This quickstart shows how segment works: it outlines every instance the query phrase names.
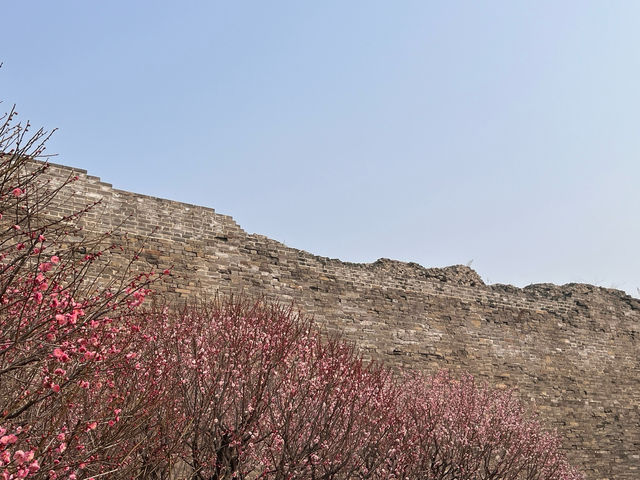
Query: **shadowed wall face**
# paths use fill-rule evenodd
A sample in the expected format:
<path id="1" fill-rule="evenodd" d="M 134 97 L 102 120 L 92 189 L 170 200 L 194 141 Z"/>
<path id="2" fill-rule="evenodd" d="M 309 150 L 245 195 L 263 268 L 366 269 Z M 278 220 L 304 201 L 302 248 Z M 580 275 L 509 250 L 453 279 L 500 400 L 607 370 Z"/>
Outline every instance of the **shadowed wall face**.
<path id="1" fill-rule="evenodd" d="M 579 284 L 560 287 L 548 284 L 519 288 L 500 285 L 486 286 L 473 270 L 460 266 L 436 269 L 382 259 L 372 264 L 352 264 L 317 256 L 284 245 L 263 236 L 247 234 L 228 216 L 217 214 L 214 210 L 117 190 L 79 169 L 80 180 L 73 184 L 74 195 L 60 197 L 60 204 L 52 208 L 51 215 L 65 215 L 88 203 L 102 198 L 102 204 L 83 218 L 87 230 L 101 232 L 123 224 L 133 243 L 145 244 L 141 258 L 148 268 L 173 268 L 173 278 L 157 286 L 164 297 L 179 300 L 209 297 L 218 293 L 243 293 L 293 303 L 331 332 L 340 332 L 348 339 L 356 342 L 365 356 L 399 368 L 412 368 L 433 372 L 440 368 L 464 370 L 500 388 L 517 387 L 523 400 L 534 403 L 546 426 L 560 430 L 570 460 L 585 471 L 588 479 L 639 479 L 640 471 L 640 301 L 615 290 Z M 66 178 L 72 169 L 53 165 L 48 172 L 53 180 Z"/>

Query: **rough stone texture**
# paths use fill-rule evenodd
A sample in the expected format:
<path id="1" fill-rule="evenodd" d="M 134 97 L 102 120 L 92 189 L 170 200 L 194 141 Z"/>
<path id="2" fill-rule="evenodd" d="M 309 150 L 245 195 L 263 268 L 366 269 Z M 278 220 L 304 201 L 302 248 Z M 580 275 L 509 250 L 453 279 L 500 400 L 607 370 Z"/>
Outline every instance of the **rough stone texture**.
<path id="1" fill-rule="evenodd" d="M 521 289 L 505 285 L 485 285 L 475 271 L 463 266 L 427 269 L 415 264 L 382 259 L 370 264 L 355 264 L 313 255 L 259 235 L 246 234 L 229 216 L 221 215 L 210 209 L 117 190 L 76 168 L 81 180 L 74 184 L 75 194 L 65 198 L 50 212 L 56 215 L 68 213 L 87 202 L 102 199 L 103 203 L 84 219 L 88 230 L 103 231 L 122 224 L 135 241 L 144 241 L 143 261 L 155 268 L 173 266 L 174 278 L 159 286 L 166 296 L 181 299 L 242 292 L 294 303 L 331 332 L 337 331 L 358 344 L 364 355 L 399 368 L 413 368 L 433 372 L 440 368 L 464 370 L 500 388 L 517 387 L 523 400 L 534 402 L 546 425 L 559 430 L 572 463 L 582 467 L 588 479 L 640 479 L 640 301 L 620 291 L 579 284 L 559 286 L 548 284 L 534 285 Z M 72 171 L 69 167 L 51 166 L 50 173 L 54 179 L 65 177 Z"/>

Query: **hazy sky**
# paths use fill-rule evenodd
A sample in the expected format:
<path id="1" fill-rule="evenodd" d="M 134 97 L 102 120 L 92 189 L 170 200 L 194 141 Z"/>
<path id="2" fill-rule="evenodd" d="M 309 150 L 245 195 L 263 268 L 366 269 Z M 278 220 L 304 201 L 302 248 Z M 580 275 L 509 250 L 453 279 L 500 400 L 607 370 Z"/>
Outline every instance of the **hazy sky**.
<path id="1" fill-rule="evenodd" d="M 418 262 L 426 267 L 471 263 L 487 283 L 585 282 L 623 289 L 637 297 L 640 280 L 640 2 L 624 1 L 439 1 L 230 1 L 24 1 L 3 3 L 0 93 L 5 109 L 16 102 L 20 116 L 36 125 L 59 128 L 48 150 L 60 154 L 54 161 L 86 169 L 118 188 L 212 207 L 235 218 L 246 231 L 259 233 L 312 253 L 357 262 L 370 262 L 382 257 Z"/>

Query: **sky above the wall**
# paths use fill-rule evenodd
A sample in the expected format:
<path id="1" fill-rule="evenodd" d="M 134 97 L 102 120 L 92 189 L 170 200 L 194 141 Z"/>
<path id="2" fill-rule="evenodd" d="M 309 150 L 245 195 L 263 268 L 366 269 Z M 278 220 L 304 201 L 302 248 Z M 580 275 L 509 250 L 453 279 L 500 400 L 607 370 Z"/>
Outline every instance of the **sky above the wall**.
<path id="1" fill-rule="evenodd" d="M 117 188 L 211 207 L 234 218 L 245 229 L 320 255 L 356 262 L 370 262 L 382 257 L 416 262 L 428 267 L 470 263 L 487 282 L 512 284 L 585 282 L 621 289 L 640 297 L 640 15 L 640 2 L 559 1 L 420 1 L 228 2 L 202 1 L 26 1 L 3 3 L 0 94 L 5 110 L 15 103 L 23 120 L 58 130 L 48 147 L 56 162 L 85 169 Z"/>

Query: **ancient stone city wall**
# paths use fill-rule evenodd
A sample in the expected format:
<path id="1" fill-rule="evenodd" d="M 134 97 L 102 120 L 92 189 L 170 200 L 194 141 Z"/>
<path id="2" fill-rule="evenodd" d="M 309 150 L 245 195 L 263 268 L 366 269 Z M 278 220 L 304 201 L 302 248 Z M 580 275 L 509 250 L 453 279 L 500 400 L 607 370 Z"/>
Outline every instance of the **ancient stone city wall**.
<path id="1" fill-rule="evenodd" d="M 88 230 L 104 231 L 122 224 L 131 237 L 144 242 L 143 262 L 155 268 L 173 267 L 173 278 L 157 287 L 167 296 L 185 300 L 239 292 L 294 303 L 329 331 L 338 331 L 358 345 L 365 356 L 402 368 L 413 368 L 433 372 L 441 368 L 466 371 L 500 388 L 517 387 L 523 400 L 534 402 L 547 426 L 559 429 L 571 461 L 584 469 L 588 479 L 640 479 L 640 301 L 619 291 L 580 284 L 557 286 L 542 283 L 521 289 L 502 285 L 485 285 L 475 271 L 463 266 L 435 269 L 383 259 L 371 264 L 357 264 L 311 255 L 260 235 L 248 234 L 230 218 L 211 209 L 118 190 L 81 170 L 74 170 L 81 177 L 50 211 L 51 215 L 66 214 L 89 202 L 101 199 L 103 203 L 84 218 Z M 53 179 L 66 178 L 73 169 L 54 165 L 48 170 Z"/>

